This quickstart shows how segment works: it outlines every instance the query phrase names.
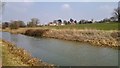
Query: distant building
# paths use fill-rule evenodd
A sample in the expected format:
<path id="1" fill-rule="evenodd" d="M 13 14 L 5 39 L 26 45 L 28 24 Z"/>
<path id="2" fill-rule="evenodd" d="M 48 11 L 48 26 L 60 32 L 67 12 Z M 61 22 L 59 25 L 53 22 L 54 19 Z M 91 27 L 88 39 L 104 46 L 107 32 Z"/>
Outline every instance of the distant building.
<path id="1" fill-rule="evenodd" d="M 51 23 L 47 25 L 52 26 L 57 26 L 61 25 L 62 26 L 66 24 L 63 23 L 59 24 L 55 23 Z"/>
<path id="2" fill-rule="evenodd" d="M 49 26 L 57 26 L 57 23 L 50 22 L 48 25 Z"/>
<path id="3" fill-rule="evenodd" d="M 66 24 L 62 23 L 59 25 L 63 25 L 62 26 Z"/>
<path id="4" fill-rule="evenodd" d="M 54 22 L 50 22 L 49 21 L 48 26 L 58 26 L 62 25 L 60 26 L 66 25 L 61 21 L 63 20 L 60 19 L 56 20 L 52 21 Z"/>

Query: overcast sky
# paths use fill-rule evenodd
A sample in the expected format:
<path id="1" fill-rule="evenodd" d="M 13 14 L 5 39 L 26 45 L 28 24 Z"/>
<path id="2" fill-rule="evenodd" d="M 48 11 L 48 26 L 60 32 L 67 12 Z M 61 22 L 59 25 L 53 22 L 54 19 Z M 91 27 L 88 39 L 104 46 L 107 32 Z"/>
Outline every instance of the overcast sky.
<path id="1" fill-rule="evenodd" d="M 3 21 L 18 20 L 22 20 L 26 22 L 30 21 L 31 18 L 37 18 L 39 19 L 41 23 L 47 23 L 49 22 L 57 19 L 68 20 L 71 18 L 72 18 L 78 21 L 82 19 L 86 19 L 89 20 L 93 19 L 96 20 L 100 20 L 104 18 L 108 18 L 108 17 L 112 16 L 113 10 L 115 7 L 116 9 L 118 5 L 117 2 L 7 2 L 4 9 L 3 18 L 2 16 L 3 20 Z"/>

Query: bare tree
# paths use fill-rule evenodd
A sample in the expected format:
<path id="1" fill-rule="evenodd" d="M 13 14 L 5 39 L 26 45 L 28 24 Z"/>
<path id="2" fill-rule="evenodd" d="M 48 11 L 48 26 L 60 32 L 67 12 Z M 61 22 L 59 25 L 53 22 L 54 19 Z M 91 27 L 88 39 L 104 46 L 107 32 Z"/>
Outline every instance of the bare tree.
<path id="1" fill-rule="evenodd" d="M 60 19 L 58 19 L 58 23 L 59 25 L 62 24 L 62 20 Z"/>
<path id="2" fill-rule="evenodd" d="M 113 14 L 114 12 L 114 18 L 116 18 L 120 23 L 120 12 L 119 14 L 120 9 L 117 8 L 116 10 L 115 8 Z"/>
<path id="3" fill-rule="evenodd" d="M 30 21 L 27 25 L 30 27 L 36 27 L 39 22 L 39 19 L 37 18 L 33 18 L 32 17 L 31 22 Z"/>
<path id="4" fill-rule="evenodd" d="M 120 0 L 118 3 L 118 22 L 120 22 Z"/>
<path id="5" fill-rule="evenodd" d="M 19 27 L 19 23 L 20 22 L 16 21 L 11 20 L 10 26 L 9 24 L 10 29 L 18 29 Z"/>
<path id="6" fill-rule="evenodd" d="M 75 19 L 74 23 L 77 24 L 77 21 Z"/>
<path id="7" fill-rule="evenodd" d="M 72 19 L 70 19 L 70 22 L 73 23 L 75 21 Z"/>
<path id="8" fill-rule="evenodd" d="M 113 11 L 114 16 L 118 21 L 119 23 L 120 21 L 120 2 L 118 2 L 118 8 L 114 9 L 114 13 Z"/>
<path id="9" fill-rule="evenodd" d="M 33 24 L 37 25 L 39 21 L 39 19 L 37 18 L 33 18 L 30 20 L 34 23 Z"/>
<path id="10" fill-rule="evenodd" d="M 63 22 L 66 26 L 68 23 L 65 19 Z"/>

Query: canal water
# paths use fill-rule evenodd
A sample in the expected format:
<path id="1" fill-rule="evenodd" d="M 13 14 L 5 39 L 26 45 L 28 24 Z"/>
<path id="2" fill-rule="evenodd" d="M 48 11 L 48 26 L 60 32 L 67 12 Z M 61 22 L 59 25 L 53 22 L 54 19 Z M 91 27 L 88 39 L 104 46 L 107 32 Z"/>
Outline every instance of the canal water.
<path id="1" fill-rule="evenodd" d="M 38 58 L 43 60 L 41 61 L 44 61 L 48 63 L 62 66 L 118 66 L 118 50 L 110 48 L 104 47 L 91 46 L 90 44 L 77 42 L 71 41 L 60 40 L 56 39 L 46 38 L 37 38 L 23 35 L 19 34 L 18 35 L 7 33 L 9 32 L 2 32 L 2 39 L 9 41 L 15 44 L 19 47 L 26 49 L 32 56 Z"/>

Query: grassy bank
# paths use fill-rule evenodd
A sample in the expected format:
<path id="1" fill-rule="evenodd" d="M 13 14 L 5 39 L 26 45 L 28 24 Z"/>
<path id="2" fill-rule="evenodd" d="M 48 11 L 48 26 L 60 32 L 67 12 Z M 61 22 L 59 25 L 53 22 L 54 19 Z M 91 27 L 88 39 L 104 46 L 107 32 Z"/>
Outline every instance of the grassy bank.
<path id="1" fill-rule="evenodd" d="M 23 34 L 31 36 L 40 37 L 45 37 L 54 38 L 68 40 L 82 42 L 89 43 L 96 46 L 100 46 L 115 47 L 115 48 L 120 46 L 119 43 L 120 43 L 119 39 L 120 41 L 120 30 L 119 32 L 118 28 L 120 24 L 120 23 L 95 23 L 93 24 L 83 24 L 73 25 L 57 26 L 49 26 L 30 28 L 32 27 L 28 28 L 22 28 L 10 30 L 11 29 L 6 29 L 2 30 L 5 31 L 16 34 Z"/>
<path id="2" fill-rule="evenodd" d="M 28 65 L 23 63 L 19 57 L 17 57 L 11 53 L 10 53 L 8 48 L 8 44 L 4 42 L 1 40 L 0 41 L 2 43 L 0 47 L 0 50 L 2 54 L 2 58 L 1 56 L 2 60 L 2 66 L 28 66 Z"/>
<path id="3" fill-rule="evenodd" d="M 31 29 L 27 28 L 27 29 L 22 28 L 20 29 L 7 31 L 7 30 L 5 31 L 16 34 L 22 33 L 21 34 L 37 37 L 44 37 L 53 38 L 67 40 L 82 42 L 89 43 L 96 46 L 100 46 L 111 47 L 116 48 L 120 47 L 119 43 L 120 43 L 119 39 L 120 40 L 119 34 L 120 36 L 120 32 L 116 30 L 104 30 L 106 31 L 102 30 L 97 30 L 89 29 L 85 29 L 79 30 L 81 29 L 77 30 L 79 29 L 49 29 L 41 28 L 43 29 L 37 28 L 29 28 Z"/>
<path id="4" fill-rule="evenodd" d="M 82 42 L 89 43 L 96 46 L 104 46 L 116 48 L 120 46 L 118 43 L 120 39 L 118 36 L 119 32 L 115 31 L 108 31 L 94 30 L 72 30 L 68 29 L 70 30 L 66 29 L 62 30 L 52 29 L 32 29 L 28 30 L 23 34 L 36 37 L 42 37 L 55 38 L 59 39 L 68 40 Z"/>
<path id="5" fill-rule="evenodd" d="M 0 68 L 2 67 L 2 45 L 1 44 L 2 42 L 0 40 Z"/>
<path id="6" fill-rule="evenodd" d="M 1 43 L 2 41 L 2 45 L 0 46 L 0 50 L 2 53 L 2 66 L 47 66 L 49 68 L 53 68 L 53 66 L 54 65 L 43 62 L 39 59 L 31 57 L 31 55 L 27 52 L 25 52 L 27 51 L 21 48 L 17 48 L 16 45 L 13 44 L 9 42 L 2 40 L 0 40 Z"/>

